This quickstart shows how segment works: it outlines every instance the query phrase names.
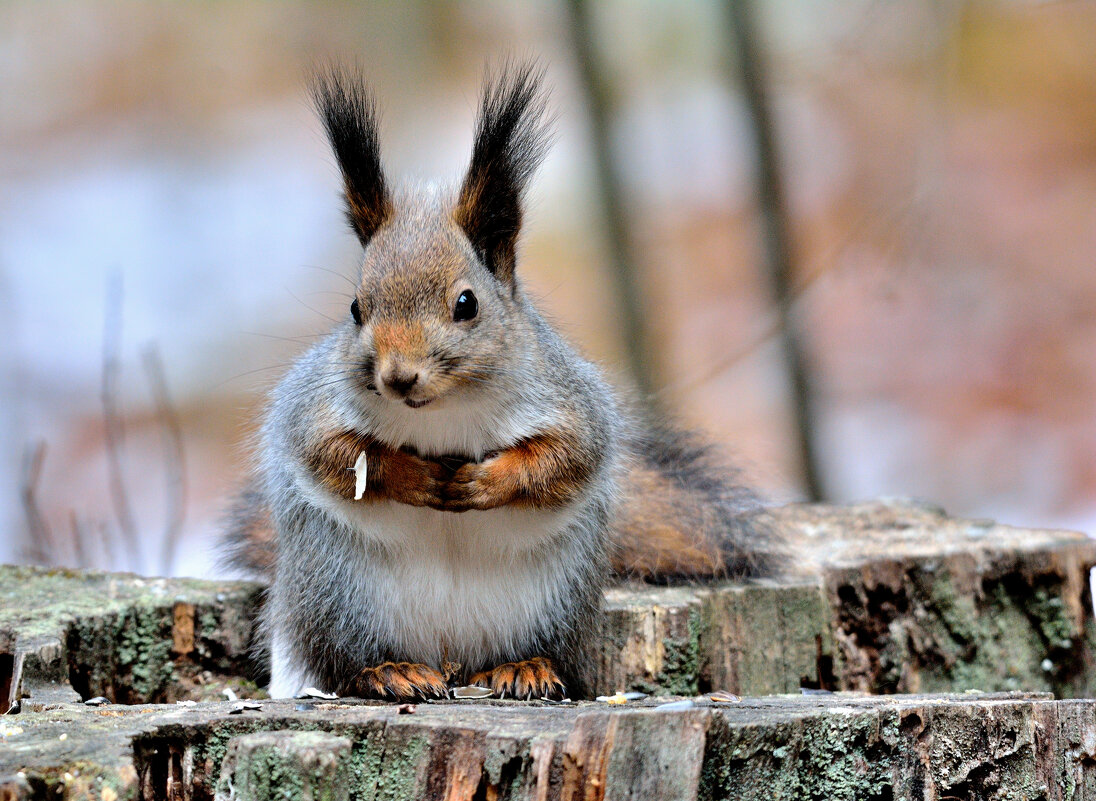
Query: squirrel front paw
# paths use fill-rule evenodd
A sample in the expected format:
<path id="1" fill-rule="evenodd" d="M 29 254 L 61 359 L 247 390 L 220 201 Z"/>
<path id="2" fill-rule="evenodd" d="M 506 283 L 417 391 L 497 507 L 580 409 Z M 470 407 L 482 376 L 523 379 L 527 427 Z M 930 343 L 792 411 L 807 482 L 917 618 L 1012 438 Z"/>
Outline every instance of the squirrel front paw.
<path id="1" fill-rule="evenodd" d="M 435 460 L 424 459 L 412 454 L 400 451 L 389 466 L 390 474 L 385 477 L 391 499 L 404 504 L 442 509 L 445 503 L 444 490 L 453 473 L 451 468 Z"/>
<path id="2" fill-rule="evenodd" d="M 565 694 L 565 687 L 555 670 L 550 660 L 542 656 L 534 659 L 504 664 L 476 674 L 470 679 L 470 684 L 490 688 L 501 698 L 508 695 L 519 699 L 550 698 L 557 701 Z"/>
<path id="3" fill-rule="evenodd" d="M 361 671 L 351 684 L 352 691 L 355 695 L 366 698 L 384 699 L 445 698 L 448 694 L 447 680 L 439 672 L 424 664 L 387 662 L 375 667 L 368 667 Z"/>
<path id="4" fill-rule="evenodd" d="M 466 463 L 460 467 L 442 489 L 444 504 L 441 508 L 447 511 L 458 512 L 490 509 L 505 505 L 513 499 L 514 494 L 505 478 L 499 475 L 499 467 L 496 459 L 489 459 L 481 463 Z"/>

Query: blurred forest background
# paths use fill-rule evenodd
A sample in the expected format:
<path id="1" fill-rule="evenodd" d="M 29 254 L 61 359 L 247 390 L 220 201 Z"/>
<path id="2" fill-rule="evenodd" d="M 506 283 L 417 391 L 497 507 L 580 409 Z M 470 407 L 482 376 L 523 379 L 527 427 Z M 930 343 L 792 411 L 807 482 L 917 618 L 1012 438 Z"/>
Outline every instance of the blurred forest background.
<path id="1" fill-rule="evenodd" d="M 820 495 L 838 501 L 885 495 L 926 497 L 956 514 L 1096 530 L 1096 3 L 987 0 L 757 2 L 755 75 L 767 86 L 788 233 L 788 292 L 782 315 L 767 268 L 765 203 L 759 203 L 757 121 L 728 3 L 637 0 L 505 2 L 228 2 L 175 4 L 89 0 L 0 3 L 0 560 L 213 575 L 211 547 L 223 508 L 246 470 L 248 435 L 266 389 L 298 351 L 345 314 L 359 247 L 342 222 L 337 172 L 305 95 L 309 66 L 325 60 L 360 62 L 380 98 L 384 153 L 390 175 L 459 178 L 469 153 L 476 95 L 485 63 L 511 53 L 542 58 L 558 112 L 558 141 L 535 182 L 521 266 L 527 285 L 572 339 L 624 382 L 636 357 L 659 403 L 712 435 L 776 502 L 807 497 L 793 388 L 780 335 L 786 319 L 801 338 Z M 620 261 L 634 266 L 643 336 L 636 337 L 617 289 Z"/>

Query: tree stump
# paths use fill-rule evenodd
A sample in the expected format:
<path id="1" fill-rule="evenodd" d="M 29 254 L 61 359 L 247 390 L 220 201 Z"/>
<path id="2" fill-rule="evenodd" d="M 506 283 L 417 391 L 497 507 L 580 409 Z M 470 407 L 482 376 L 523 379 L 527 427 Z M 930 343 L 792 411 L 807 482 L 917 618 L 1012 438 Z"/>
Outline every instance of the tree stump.
<path id="1" fill-rule="evenodd" d="M 404 707 L 366 702 L 305 703 L 265 701 L 260 709 L 232 715 L 232 702 L 90 708 L 69 703 L 47 711 L 5 718 L 0 732 L 0 799 L 176 799 L 210 801 L 234 786 L 241 798 L 346 797 L 352 801 L 509 799 L 515 801 L 594 798 L 690 801 L 697 799 L 740 799 L 744 801 L 905 799 L 925 801 L 956 799 L 1096 799 L 1096 700 L 1057 701 L 1041 694 L 987 694 L 940 696 L 864 696 L 833 694 L 744 699 L 734 704 L 715 704 L 701 696 L 690 709 L 660 709 L 654 699 L 618 706 L 589 702 L 559 706 L 511 701 L 487 703 L 450 701 Z"/>
<path id="2" fill-rule="evenodd" d="M 788 533 L 795 562 L 787 579 L 744 585 L 723 584 L 690 588 L 619 587 L 607 591 L 605 637 L 598 662 L 602 687 L 689 693 L 719 688 L 750 695 L 798 691 L 800 687 L 859 690 L 874 693 L 1039 690 L 1065 697 L 1096 695 L 1096 630 L 1088 584 L 1088 571 L 1096 562 L 1096 542 L 1079 533 L 1005 527 L 991 522 L 952 519 L 932 507 L 904 502 L 874 503 L 842 507 L 800 505 L 771 510 L 770 518 Z"/>
<path id="3" fill-rule="evenodd" d="M 351 743 L 348 739 L 317 731 L 266 731 L 237 737 L 229 741 L 227 751 L 221 766 L 214 801 L 344 801 L 349 798 L 348 771 Z"/>
<path id="4" fill-rule="evenodd" d="M 1096 560 L 1096 544 L 1082 535 L 950 519 L 934 508 L 900 501 L 843 507 L 791 506 L 766 513 L 789 535 L 793 558 L 783 579 L 748 584 L 661 587 L 626 585 L 607 590 L 603 628 L 593 652 L 600 691 L 641 690 L 653 697 L 618 707 L 595 703 L 445 702 L 407 706 L 346 701 L 263 702 L 261 710 L 233 710 L 222 692 L 261 698 L 265 678 L 248 657 L 262 587 L 253 583 L 155 579 L 120 574 L 0 567 L 0 700 L 19 714 L 0 717 L 0 798 L 150 798 L 213 799 L 219 793 L 273 798 L 287 786 L 295 794 L 354 799 L 790 798 L 1096 798 L 1096 701 L 1053 699 L 1094 695 L 1096 637 L 1087 578 Z M 707 698 L 714 689 L 761 697 L 720 705 Z M 658 708 L 661 696 L 691 697 L 689 709 Z M 886 697 L 832 694 L 831 690 L 896 694 Z M 114 704 L 84 705 L 97 695 Z M 967 694 L 921 697 L 918 692 Z"/>

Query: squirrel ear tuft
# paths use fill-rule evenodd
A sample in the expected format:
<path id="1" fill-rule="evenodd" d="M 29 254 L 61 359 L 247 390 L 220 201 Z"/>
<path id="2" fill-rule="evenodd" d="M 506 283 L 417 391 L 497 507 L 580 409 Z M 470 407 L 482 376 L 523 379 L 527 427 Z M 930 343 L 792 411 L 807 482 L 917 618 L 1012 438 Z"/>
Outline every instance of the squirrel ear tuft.
<path id="1" fill-rule="evenodd" d="M 546 97 L 541 88 L 543 70 L 533 63 L 515 66 L 506 62 L 496 73 L 488 75 L 480 106 L 470 166 L 463 182 L 453 217 L 462 228 L 488 268 L 504 283 L 512 283 L 514 279 L 516 241 L 522 221 L 522 200 L 527 183 L 546 153 L 551 139 Z"/>
<path id="2" fill-rule="evenodd" d="M 380 159 L 376 109 L 373 97 L 359 74 L 330 69 L 316 75 L 313 84 L 313 99 L 343 175 L 347 220 L 364 247 L 376 231 L 391 216 L 392 204 Z"/>

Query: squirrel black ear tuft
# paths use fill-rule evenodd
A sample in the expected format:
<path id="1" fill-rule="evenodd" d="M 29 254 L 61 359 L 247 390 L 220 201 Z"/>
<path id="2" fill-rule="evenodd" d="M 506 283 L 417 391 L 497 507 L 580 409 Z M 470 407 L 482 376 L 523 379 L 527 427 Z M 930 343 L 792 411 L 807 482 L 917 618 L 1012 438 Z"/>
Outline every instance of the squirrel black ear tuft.
<path id="1" fill-rule="evenodd" d="M 528 181 L 542 160 L 550 143 L 550 126 L 547 119 L 547 100 L 541 88 L 543 69 L 532 63 L 517 65 L 506 63 L 494 75 L 489 73 L 480 106 L 470 166 L 461 188 L 454 216 L 487 266 L 501 282 L 510 283 L 514 281 L 515 247 L 522 220 L 522 198 Z"/>
<path id="2" fill-rule="evenodd" d="M 364 246 L 391 214 L 392 204 L 380 160 L 375 102 L 360 75 L 330 69 L 317 74 L 313 83 L 313 97 L 343 176 L 348 221 Z"/>

